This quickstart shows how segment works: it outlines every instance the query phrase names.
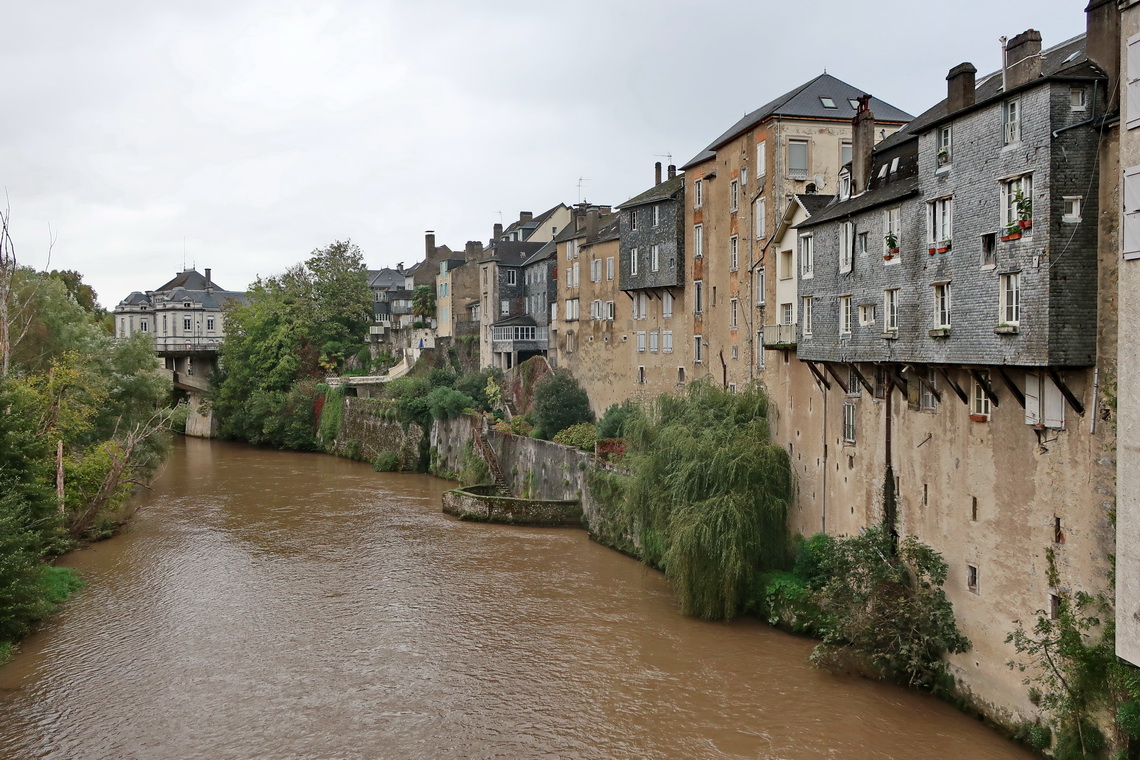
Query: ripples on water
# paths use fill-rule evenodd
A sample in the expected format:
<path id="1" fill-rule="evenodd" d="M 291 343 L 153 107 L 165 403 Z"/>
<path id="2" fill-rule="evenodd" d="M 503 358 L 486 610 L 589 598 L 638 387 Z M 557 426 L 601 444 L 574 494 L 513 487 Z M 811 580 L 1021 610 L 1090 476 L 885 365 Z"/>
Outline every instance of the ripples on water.
<path id="1" fill-rule="evenodd" d="M 125 534 L 67 558 L 89 584 L 0 674 L 0 756 L 15 758 L 620 758 L 969 758 L 976 760 L 1030 757 L 982 726 L 932 699 L 862 680 L 831 677 L 806 667 L 811 644 L 751 622 L 709 624 L 681 617 L 659 574 L 589 541 L 583 531 L 513 528 L 455 522 L 439 513 L 440 495 L 451 484 L 426 476 L 382 474 L 345 460 L 190 440 L 178 444 L 171 461 Z"/>

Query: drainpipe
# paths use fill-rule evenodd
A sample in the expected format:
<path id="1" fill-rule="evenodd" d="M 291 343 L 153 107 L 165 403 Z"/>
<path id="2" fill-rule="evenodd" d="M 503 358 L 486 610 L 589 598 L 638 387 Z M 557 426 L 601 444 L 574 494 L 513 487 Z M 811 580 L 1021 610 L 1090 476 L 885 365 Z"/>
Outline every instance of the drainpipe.
<path id="1" fill-rule="evenodd" d="M 823 422 L 822 426 L 823 456 L 822 458 L 823 464 L 821 518 L 821 532 L 826 534 L 827 530 L 826 516 L 827 498 L 828 453 L 827 422 L 828 416 L 827 409 L 828 393 L 826 387 L 820 387 L 823 395 Z"/>

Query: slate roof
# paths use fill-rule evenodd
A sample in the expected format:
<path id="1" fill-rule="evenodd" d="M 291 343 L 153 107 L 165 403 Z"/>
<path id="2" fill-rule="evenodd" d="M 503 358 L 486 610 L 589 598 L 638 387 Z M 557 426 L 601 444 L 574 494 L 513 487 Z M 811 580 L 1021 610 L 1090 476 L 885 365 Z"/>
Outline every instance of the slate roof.
<path id="1" fill-rule="evenodd" d="M 395 269 L 387 268 L 383 268 L 379 270 L 369 270 L 369 287 L 374 290 L 380 289 L 386 290 L 396 286 L 402 287 L 404 282 L 404 274 Z"/>
<path id="2" fill-rule="evenodd" d="M 710 144 L 707 148 L 681 167 L 685 169 L 714 157 L 716 149 L 750 128 L 773 116 L 851 121 L 856 110 L 850 101 L 859 98 L 864 92 L 824 72 L 815 78 L 784 94 L 746 115 Z M 913 119 L 911 115 L 883 101 L 872 97 L 870 101 L 870 108 L 879 122 L 907 122 Z M 830 98 L 836 108 L 826 108 L 820 98 Z"/>
<path id="3" fill-rule="evenodd" d="M 493 242 L 492 246 L 489 250 L 491 254 L 481 261 L 494 261 L 503 266 L 521 266 L 526 259 L 543 247 L 544 243 L 536 243 L 498 240 Z"/>
<path id="4" fill-rule="evenodd" d="M 503 230 L 503 236 L 507 236 L 512 232 L 520 230 L 524 232 L 523 236 L 524 240 L 561 208 L 565 205 L 560 203 L 555 206 L 525 222 L 521 222 L 517 220 Z"/>
<path id="5" fill-rule="evenodd" d="M 524 267 L 550 258 L 556 254 L 556 241 L 548 241 L 537 251 L 526 259 L 522 264 Z"/>
<path id="6" fill-rule="evenodd" d="M 618 209 L 625 209 L 670 199 L 684 188 L 684 178 L 682 174 L 672 179 L 666 180 L 619 205 Z"/>
<path id="7" fill-rule="evenodd" d="M 171 280 L 155 290 L 154 292 L 162 292 L 174 290 L 175 288 L 182 287 L 191 290 L 206 290 L 206 281 L 204 276 L 192 268 L 191 270 L 186 270 L 177 275 Z M 217 283 L 211 280 L 211 286 L 216 289 L 221 290 L 226 290 Z"/>
<path id="8" fill-rule="evenodd" d="M 184 271 L 158 289 L 144 293 L 136 291 L 132 293 L 119 303 L 118 308 L 133 306 L 153 306 L 157 303 L 178 303 L 189 302 L 198 304 L 207 309 L 221 309 L 228 301 L 235 300 L 242 303 L 248 303 L 248 297 L 245 292 L 227 291 L 211 280 L 207 291 L 207 282 L 204 276 L 194 269 Z"/>
<path id="9" fill-rule="evenodd" d="M 616 214 L 610 214 L 600 218 L 597 230 L 594 236 L 588 237 L 584 244 L 591 245 L 618 239 L 620 236 L 620 216 Z"/>

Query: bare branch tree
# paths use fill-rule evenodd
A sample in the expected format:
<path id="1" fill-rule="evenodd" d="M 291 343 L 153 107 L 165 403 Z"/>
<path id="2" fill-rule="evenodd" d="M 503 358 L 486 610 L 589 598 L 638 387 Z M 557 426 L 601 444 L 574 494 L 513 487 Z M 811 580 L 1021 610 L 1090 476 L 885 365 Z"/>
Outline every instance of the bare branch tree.
<path id="1" fill-rule="evenodd" d="M 11 343 L 10 333 L 11 319 L 10 309 L 13 289 L 13 284 L 17 263 L 14 246 L 10 233 L 10 205 L 6 201 L 5 209 L 0 212 L 0 377 L 7 377 L 10 371 Z"/>

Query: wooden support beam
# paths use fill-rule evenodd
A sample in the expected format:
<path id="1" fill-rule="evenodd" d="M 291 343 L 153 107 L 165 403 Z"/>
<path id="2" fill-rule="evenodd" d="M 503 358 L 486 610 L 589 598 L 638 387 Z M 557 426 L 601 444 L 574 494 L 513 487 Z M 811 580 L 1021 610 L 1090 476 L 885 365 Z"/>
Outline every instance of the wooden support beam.
<path id="1" fill-rule="evenodd" d="M 825 390 L 830 390 L 830 384 L 824 375 L 820 372 L 813 362 L 807 360 L 805 363 L 818 382 L 823 386 Z"/>
<path id="2" fill-rule="evenodd" d="M 965 405 L 969 406 L 970 402 L 968 395 L 949 375 L 945 368 L 939 368 L 940 373 L 949 386 Z"/>
<path id="3" fill-rule="evenodd" d="M 874 388 L 867 380 L 863 374 L 859 371 L 856 364 L 852 363 L 850 367 L 852 371 L 856 376 L 860 384 L 865 388 L 869 395 L 874 396 Z"/>
<path id="4" fill-rule="evenodd" d="M 923 386 L 930 392 L 938 403 L 942 402 L 941 395 L 935 386 L 930 382 L 928 378 L 924 376 L 923 372 L 913 365 L 910 365 L 911 369 L 914 370 L 913 375 L 919 382 Z"/>
<path id="5" fill-rule="evenodd" d="M 837 372 L 835 370 L 830 362 L 824 362 L 824 367 L 832 376 L 846 395 L 849 391 L 847 385 Z"/>
<path id="6" fill-rule="evenodd" d="M 1082 403 L 1076 397 L 1060 377 L 1055 368 L 1049 367 L 1047 371 L 1050 377 L 1068 403 L 1080 416 L 1084 416 L 1085 411 Z"/>
<path id="7" fill-rule="evenodd" d="M 979 370 L 971 368 L 969 371 L 971 375 L 981 388 L 986 396 L 994 407 L 999 406 L 999 400 L 995 392 L 989 382 L 984 378 Z"/>
<path id="8" fill-rule="evenodd" d="M 1017 386 L 1008 375 L 1003 367 L 998 367 L 998 372 L 1003 381 L 1014 397 L 1024 410 L 1026 404 L 1025 395 Z"/>
<path id="9" fill-rule="evenodd" d="M 888 372 L 892 378 L 894 385 L 899 388 L 904 400 L 907 400 L 909 395 L 908 390 L 908 383 L 899 370 L 897 365 L 888 365 Z"/>

